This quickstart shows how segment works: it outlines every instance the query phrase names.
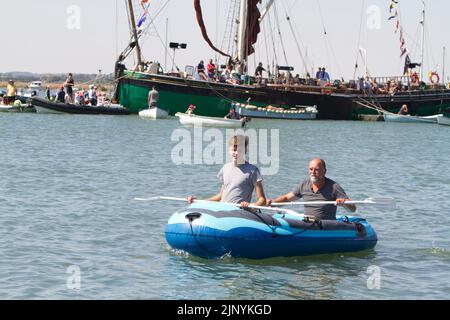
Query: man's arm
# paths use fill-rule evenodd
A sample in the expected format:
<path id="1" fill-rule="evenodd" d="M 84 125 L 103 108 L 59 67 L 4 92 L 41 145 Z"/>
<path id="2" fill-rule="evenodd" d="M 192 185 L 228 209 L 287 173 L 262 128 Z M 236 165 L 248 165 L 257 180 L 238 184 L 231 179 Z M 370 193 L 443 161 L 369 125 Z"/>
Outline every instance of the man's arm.
<path id="1" fill-rule="evenodd" d="M 347 211 L 351 212 L 355 212 L 357 208 L 356 205 L 352 204 L 345 204 L 346 201 L 351 201 L 351 199 L 347 198 L 340 198 L 336 199 L 336 205 L 341 206 L 343 206 Z"/>
<path id="2" fill-rule="evenodd" d="M 260 181 L 256 183 L 256 187 L 255 187 L 258 200 L 255 203 L 256 206 L 261 206 L 265 205 L 266 201 L 266 199 L 262 183 L 261 181 Z"/>
<path id="3" fill-rule="evenodd" d="M 271 204 L 272 203 L 289 202 L 290 202 L 295 200 L 299 198 L 292 192 L 289 192 L 289 193 L 282 195 L 272 200 L 268 199 L 267 199 L 266 203 L 269 207 Z"/>

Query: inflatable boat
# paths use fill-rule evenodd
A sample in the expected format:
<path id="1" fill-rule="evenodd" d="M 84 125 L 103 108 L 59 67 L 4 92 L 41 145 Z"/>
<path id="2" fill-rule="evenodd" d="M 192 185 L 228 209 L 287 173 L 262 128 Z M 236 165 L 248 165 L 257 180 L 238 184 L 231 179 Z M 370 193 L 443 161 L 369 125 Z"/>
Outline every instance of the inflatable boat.
<path id="1" fill-rule="evenodd" d="M 360 251 L 372 249 L 377 244 L 377 236 L 375 231 L 365 219 L 358 217 L 338 216 L 336 220 L 319 220 L 306 216 L 297 214 L 272 212 L 268 213 L 243 210 L 235 206 L 227 204 L 210 202 L 197 202 L 173 214 L 169 220 L 165 230 L 166 240 L 172 248 L 185 251 L 192 255 L 207 258 L 215 258 L 227 255 L 244 258 L 255 259 L 262 259 L 274 257 L 286 257 Z"/>

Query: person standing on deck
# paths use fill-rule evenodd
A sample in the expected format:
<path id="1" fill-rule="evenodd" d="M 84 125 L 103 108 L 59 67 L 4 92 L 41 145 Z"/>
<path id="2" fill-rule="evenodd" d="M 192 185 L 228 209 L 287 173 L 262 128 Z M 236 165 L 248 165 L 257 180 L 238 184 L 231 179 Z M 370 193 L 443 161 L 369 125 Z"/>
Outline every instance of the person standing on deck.
<path id="1" fill-rule="evenodd" d="M 159 96 L 159 92 L 157 91 L 155 86 L 153 86 L 151 91 L 149 92 L 148 97 L 148 103 L 149 109 L 153 108 L 157 108 L 158 104 Z"/>
<path id="2" fill-rule="evenodd" d="M 51 100 L 51 92 L 50 87 L 51 86 L 47 85 L 45 93 L 45 98 L 46 96 L 47 100 Z"/>
<path id="3" fill-rule="evenodd" d="M 208 79 L 206 74 L 205 71 L 204 61 L 202 60 L 201 60 L 198 65 L 197 68 L 197 72 L 200 79 L 201 80 L 207 81 Z"/>
<path id="4" fill-rule="evenodd" d="M 304 206 L 305 211 L 305 215 L 309 215 L 314 216 L 322 220 L 336 220 L 336 216 L 337 206 L 342 206 L 352 212 L 356 211 L 356 206 L 352 204 L 345 204 L 345 202 L 350 200 L 341 186 L 336 182 L 326 177 L 326 165 L 325 161 L 319 158 L 315 158 L 310 161 L 308 170 L 309 172 L 309 179 L 307 178 L 301 183 L 296 186 L 291 192 L 280 196 L 273 200 L 267 199 L 267 205 L 269 206 L 274 203 L 290 202 L 302 197 L 306 202 L 323 201 L 335 201 L 336 205 L 315 205 L 309 204 Z"/>
<path id="5" fill-rule="evenodd" d="M 74 99 L 73 92 L 74 81 L 72 73 L 69 73 L 64 85 L 66 89 L 66 93 L 68 94 L 69 98 L 69 103 L 73 104 L 74 103 Z"/>
<path id="6" fill-rule="evenodd" d="M 319 85 L 320 85 L 322 77 L 322 69 L 323 68 L 319 67 L 317 72 L 316 73 L 315 80 L 316 78 L 316 84 Z"/>
<path id="7" fill-rule="evenodd" d="M 89 104 L 90 102 L 91 106 L 97 106 L 98 99 L 97 92 L 97 87 L 93 85 L 92 84 L 89 88 L 88 94 L 89 100 Z"/>
<path id="8" fill-rule="evenodd" d="M 330 82 L 331 80 L 330 76 L 328 72 L 327 73 L 325 68 L 322 68 L 322 79 L 326 82 Z"/>
<path id="9" fill-rule="evenodd" d="M 263 66 L 262 62 L 259 62 L 259 63 L 255 70 L 255 76 L 257 80 L 257 83 L 260 84 L 262 83 L 263 73 L 263 71 L 266 71 L 264 67 Z"/>
<path id="10" fill-rule="evenodd" d="M 13 80 L 9 80 L 9 83 L 7 87 L 7 90 L 6 99 L 4 100 L 5 104 L 4 102 L 5 105 L 13 104 L 16 99 L 17 91 Z"/>
<path id="11" fill-rule="evenodd" d="M 57 91 L 56 102 L 63 103 L 65 103 L 65 96 L 66 94 L 64 90 L 64 86 L 63 86 Z"/>
<path id="12" fill-rule="evenodd" d="M 207 64 L 207 69 L 208 77 L 212 80 L 216 79 L 215 78 L 216 72 L 216 67 L 214 63 L 213 64 L 213 59 L 210 59 L 208 65 Z"/>

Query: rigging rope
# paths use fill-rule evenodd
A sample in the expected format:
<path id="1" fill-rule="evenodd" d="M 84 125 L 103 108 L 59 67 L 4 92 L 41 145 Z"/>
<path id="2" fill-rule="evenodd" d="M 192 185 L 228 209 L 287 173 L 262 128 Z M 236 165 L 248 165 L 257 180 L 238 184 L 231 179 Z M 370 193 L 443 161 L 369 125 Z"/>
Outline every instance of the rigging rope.
<path id="1" fill-rule="evenodd" d="M 265 29 L 266 29 L 265 24 L 264 22 L 263 25 L 263 31 L 265 35 L 264 38 L 264 42 L 266 54 L 266 60 L 268 68 L 267 72 L 271 73 L 270 72 L 270 65 L 269 50 L 267 42 L 267 37 Z"/>
<path id="2" fill-rule="evenodd" d="M 322 25 L 324 32 L 325 42 L 326 52 L 328 63 L 330 62 L 329 55 L 328 49 L 330 49 L 331 53 L 332 54 L 335 61 L 336 65 L 337 68 L 341 78 L 342 78 L 342 74 L 340 66 L 334 51 L 333 47 L 329 38 L 327 32 L 321 6 L 320 4 L 320 0 L 317 0 L 318 6 L 319 8 L 319 12 L 322 23 Z"/>
<path id="3" fill-rule="evenodd" d="M 305 77 L 307 73 L 308 75 L 308 70 L 309 64 L 306 57 L 303 54 L 302 47 L 304 48 L 305 47 L 300 36 L 300 44 L 295 33 L 295 30 L 298 30 L 296 25 L 295 24 L 295 20 L 294 23 L 295 29 L 292 25 L 292 21 L 293 21 L 289 15 L 288 12 L 293 12 L 292 9 L 295 4 L 296 3 L 294 3 L 289 10 L 284 3 L 283 1 L 282 3 L 286 13 L 286 19 L 288 22 L 291 32 L 296 44 L 298 53 L 299 53 L 302 62 L 305 70 Z"/>
<path id="4" fill-rule="evenodd" d="M 274 13 L 276 18 L 276 22 L 278 33 L 280 40 L 281 46 L 285 60 L 286 65 L 289 65 L 285 49 L 282 36 L 281 33 L 280 25 L 279 21 L 279 17 L 276 4 L 275 2 L 273 6 L 274 8 Z"/>
<path id="5" fill-rule="evenodd" d="M 272 45 L 273 55 L 275 60 L 275 64 L 279 65 L 278 64 L 278 59 L 276 51 L 275 40 L 273 34 L 273 30 L 271 20 L 271 14 L 269 14 L 268 17 L 267 21 L 268 21 L 271 39 L 272 41 Z"/>

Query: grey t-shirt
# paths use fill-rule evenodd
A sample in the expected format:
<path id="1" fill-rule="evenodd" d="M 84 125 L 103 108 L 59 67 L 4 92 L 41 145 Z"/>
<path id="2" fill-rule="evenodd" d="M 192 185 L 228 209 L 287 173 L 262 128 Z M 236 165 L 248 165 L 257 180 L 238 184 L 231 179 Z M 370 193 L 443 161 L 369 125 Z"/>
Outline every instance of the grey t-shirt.
<path id="1" fill-rule="evenodd" d="M 333 201 L 339 198 L 348 198 L 348 197 L 343 189 L 339 184 L 332 180 L 326 177 L 325 185 L 315 194 L 312 189 L 312 184 L 309 178 L 307 178 L 300 184 L 295 187 L 292 192 L 296 197 L 303 198 L 304 201 Z M 337 207 L 334 205 L 304 205 L 305 215 L 311 215 L 316 217 L 322 220 L 336 220 L 336 215 Z"/>
<path id="2" fill-rule="evenodd" d="M 263 181 L 259 169 L 255 166 L 247 162 L 239 166 L 236 166 L 232 163 L 228 163 L 224 165 L 218 174 L 218 176 L 224 186 L 222 196 L 221 202 L 238 203 L 243 202 L 241 201 L 251 202 L 252 194 L 257 182 Z"/>

